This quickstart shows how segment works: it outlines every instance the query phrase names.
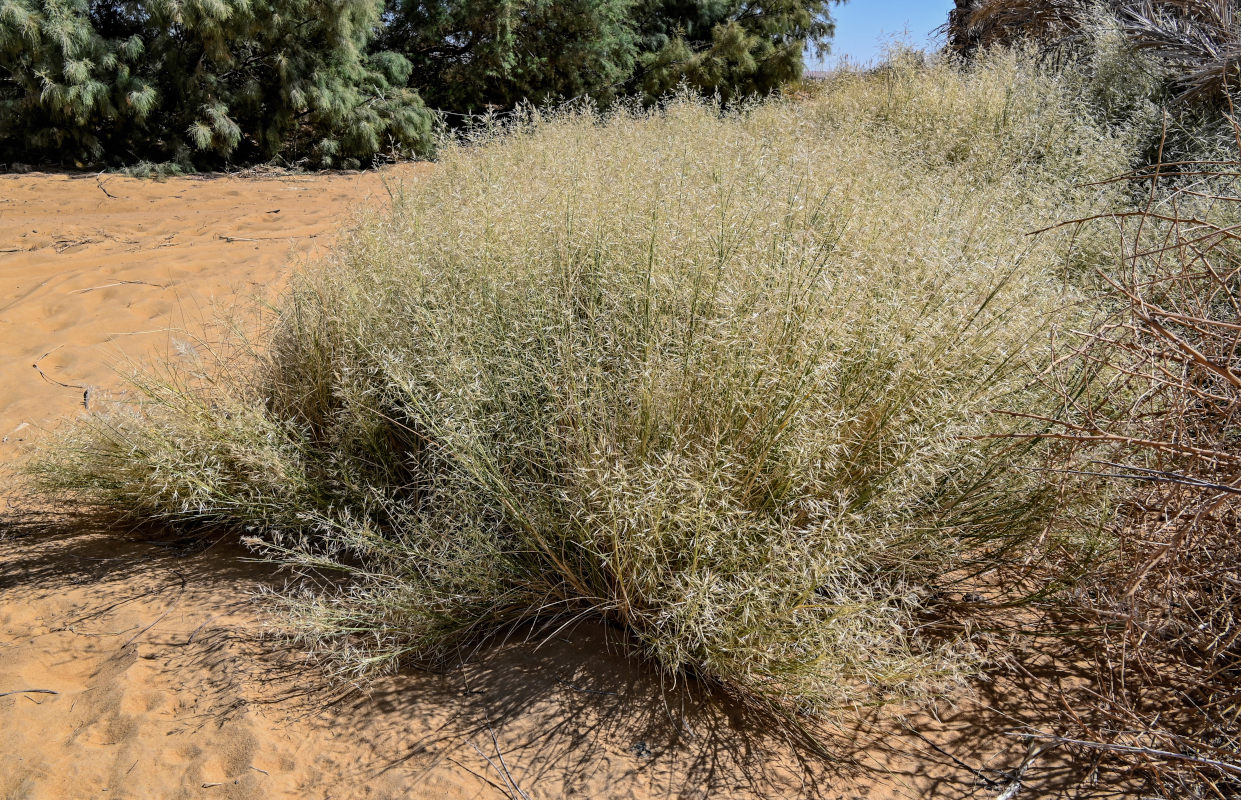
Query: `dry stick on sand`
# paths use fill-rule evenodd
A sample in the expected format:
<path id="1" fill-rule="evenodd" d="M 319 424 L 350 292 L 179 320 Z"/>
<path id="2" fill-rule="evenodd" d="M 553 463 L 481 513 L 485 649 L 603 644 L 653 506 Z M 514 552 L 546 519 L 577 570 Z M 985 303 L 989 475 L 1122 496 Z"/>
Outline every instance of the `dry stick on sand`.
<path id="1" fill-rule="evenodd" d="M 86 293 L 102 289 L 126 285 L 144 285 L 164 289 L 168 286 L 139 280 L 123 280 L 117 282 L 73 291 L 70 293 L 81 294 Z"/>
<path id="2" fill-rule="evenodd" d="M 0 693 L 0 697 L 4 697 L 12 695 L 25 694 L 43 694 L 58 695 L 59 691 L 44 689 L 25 689 L 23 690 L 17 690 Z"/>
<path id="3" fill-rule="evenodd" d="M 1044 752 L 1053 746 L 1049 744 L 1039 745 L 1037 739 L 1031 737 L 1028 742 L 1026 754 L 1019 766 L 1014 772 L 1010 783 L 1001 794 L 997 796 L 996 800 L 1012 800 L 1017 797 L 1023 787 L 1023 781 L 1026 773 L 1035 760 Z"/>
<path id="4" fill-rule="evenodd" d="M 122 645 L 122 649 L 127 647 L 148 631 L 155 627 L 161 621 L 175 608 L 176 602 L 167 609 L 157 618 L 151 623 L 133 636 Z"/>
<path id="5" fill-rule="evenodd" d="M 217 619 L 220 615 L 216 615 L 203 622 L 196 628 L 191 633 L 182 646 L 192 644 L 195 638 L 200 631 L 209 624 Z"/>
<path id="6" fill-rule="evenodd" d="M 485 706 L 482 710 L 485 728 L 490 736 L 499 765 L 488 756 L 470 739 L 469 744 L 496 772 L 505 783 L 504 791 L 515 800 L 529 800 L 529 796 L 522 790 L 509 770 L 504 758 L 488 713 Z M 467 693 L 472 693 L 468 674 L 465 670 L 466 661 L 459 650 L 458 655 L 461 663 L 464 688 Z M 485 778 L 488 783 L 495 784 Z"/>
<path id="7" fill-rule="evenodd" d="M 83 389 L 83 398 L 82 402 L 85 409 L 89 411 L 92 388 L 88 386 L 75 384 L 68 384 L 51 378 L 39 367 L 39 363 L 50 354 L 62 346 L 58 346 L 40 356 L 32 366 L 46 382 L 66 388 Z"/>
<path id="8" fill-rule="evenodd" d="M 230 236 L 221 234 L 217 234 L 217 238 L 227 242 L 245 242 L 268 241 L 276 241 L 292 239 L 311 238 L 318 238 L 320 234 L 289 235 L 283 236 L 248 237 Z"/>
<path id="9" fill-rule="evenodd" d="M 495 736 L 493 731 L 491 735 L 496 754 L 499 760 L 499 765 L 488 756 L 472 740 L 469 744 L 500 776 L 505 781 L 506 791 L 511 797 L 529 800 L 528 795 L 518 786 L 510 773 L 499 748 L 495 741 Z M 489 725 L 487 730 L 491 730 Z"/>
<path id="10" fill-rule="evenodd" d="M 54 249 L 57 254 L 63 253 L 69 249 L 75 247 L 89 244 L 98 243 L 99 240 L 87 238 L 77 240 L 59 239 L 54 244 Z"/>
<path id="11" fill-rule="evenodd" d="M 1241 775 L 1241 765 L 1210 759 L 1191 756 L 1159 749 L 1111 743 L 1096 742 L 1042 734 L 1023 734 L 1008 734 L 1025 736 L 1053 743 L 1078 746 L 1101 751 L 1142 755 L 1154 758 L 1179 761 L 1212 768 L 1233 775 Z"/>
<path id="12" fill-rule="evenodd" d="M 174 574 L 180 579 L 180 590 L 169 607 L 155 620 L 125 642 L 121 647 L 122 650 L 127 647 L 153 628 L 166 617 L 176 608 L 185 592 L 187 585 L 187 579 L 182 575 L 174 570 Z"/>
<path id="13" fill-rule="evenodd" d="M 104 185 L 105 183 L 101 177 L 97 176 L 96 181 L 97 181 L 97 185 L 100 189 L 108 198 L 115 199 L 119 199 L 114 195 L 109 192 Z"/>
<path id="14" fill-rule="evenodd" d="M 446 760 L 478 778 L 499 791 L 511 797 L 511 793 L 508 788 L 497 783 L 481 773 L 473 769 L 467 765 L 449 756 Z"/>
<path id="15" fill-rule="evenodd" d="M 911 725 L 906 722 L 903 726 L 908 732 L 913 734 L 933 749 L 949 759 L 958 767 L 972 774 L 989 788 L 1000 788 L 1005 786 L 1004 780 L 987 774 L 983 769 L 972 766 L 934 742 Z M 994 773 L 998 770 L 989 770 Z"/>

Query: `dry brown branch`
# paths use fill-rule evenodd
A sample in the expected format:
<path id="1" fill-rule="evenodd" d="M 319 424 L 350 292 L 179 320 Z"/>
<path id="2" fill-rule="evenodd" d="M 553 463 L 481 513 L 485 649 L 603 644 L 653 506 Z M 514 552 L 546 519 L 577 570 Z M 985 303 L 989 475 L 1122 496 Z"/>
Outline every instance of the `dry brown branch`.
<path id="1" fill-rule="evenodd" d="M 1064 396 L 1064 419 L 1046 419 L 1046 438 L 1069 443 L 1073 454 L 1058 469 L 1132 485 L 1117 521 L 1117 557 L 1071 611 L 1095 619 L 1096 688 L 1085 690 L 1054 689 L 1062 696 L 1061 732 L 1046 739 L 1088 749 L 1168 796 L 1235 796 L 1241 789 L 1241 543 L 1236 535 L 1241 505 L 1241 250 L 1233 231 L 1241 208 L 1241 184 L 1218 163 L 1181 164 L 1182 171 L 1142 170 L 1130 179 L 1154 185 L 1146 208 L 1117 217 L 1126 236 L 1127 262 L 1103 277 L 1102 285 L 1120 305 L 1121 314 L 1078 336 L 1054 370 Z M 1184 188 L 1176 179 L 1187 173 L 1218 179 L 1209 193 Z M 1213 235 L 1209 247 L 1196 246 Z"/>

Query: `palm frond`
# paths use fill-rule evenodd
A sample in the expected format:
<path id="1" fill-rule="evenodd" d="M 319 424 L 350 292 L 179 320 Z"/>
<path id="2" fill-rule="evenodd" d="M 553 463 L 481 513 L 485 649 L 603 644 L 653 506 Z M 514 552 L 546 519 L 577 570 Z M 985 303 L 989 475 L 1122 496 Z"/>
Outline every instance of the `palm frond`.
<path id="1" fill-rule="evenodd" d="M 950 49 L 968 58 L 981 49 L 1013 46 L 1024 41 L 1048 48 L 1074 46 L 1089 27 L 1109 15 L 1116 20 L 1124 37 L 1133 47 L 1155 56 L 1167 68 L 1174 103 L 1221 104 L 1241 82 L 1241 10 L 1235 0 L 1008 0 L 958 0 L 945 28 Z"/>

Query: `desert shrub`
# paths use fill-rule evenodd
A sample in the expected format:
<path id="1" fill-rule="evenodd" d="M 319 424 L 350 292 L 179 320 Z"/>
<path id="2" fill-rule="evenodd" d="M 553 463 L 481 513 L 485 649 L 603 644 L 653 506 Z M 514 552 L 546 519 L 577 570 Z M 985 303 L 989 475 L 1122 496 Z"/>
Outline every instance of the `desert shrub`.
<path id="1" fill-rule="evenodd" d="M 970 668 L 970 641 L 926 633 L 936 594 L 1006 560 L 1088 545 L 1099 513 L 1065 504 L 1038 471 L 1041 445 L 1002 438 L 1032 422 L 996 409 L 1037 409 L 1054 399 L 1034 377 L 1047 366 L 1049 326 L 1072 318 L 1075 295 L 1062 278 L 1067 240 L 1024 233 L 1073 209 L 1094 210 L 1106 191 L 1083 181 L 1117 172 L 1125 149 L 1085 117 L 1066 83 L 1005 55 L 964 73 L 947 64 L 897 64 L 883 74 L 841 76 L 811 100 L 726 108 L 683 97 L 651 112 L 625 108 L 605 116 L 583 109 L 526 118 L 441 150 L 439 165 L 385 215 L 362 220 L 323 265 L 297 277 L 251 364 L 225 353 L 218 364 L 187 362 L 138 380 L 139 400 L 87 419 L 29 468 L 37 486 L 192 534 L 227 529 L 308 577 L 286 602 L 307 630 L 336 642 L 350 669 L 447 658 L 462 641 L 489 636 L 517 622 L 602 618 L 625 628 L 637 649 L 671 674 L 692 674 L 781 708 L 814 711 L 926 691 Z"/>
<path id="2" fill-rule="evenodd" d="M 1117 547 L 1088 589 L 1077 592 L 1069 609 L 1092 622 L 1087 646 L 1096 661 L 1097 679 L 1088 688 L 1072 687 L 1061 706 L 1074 712 L 1053 714 L 1059 731 L 1072 745 L 1146 779 L 1155 792 L 1175 797 L 1224 797 L 1241 793 L 1241 735 L 1237 699 L 1241 690 L 1241 554 L 1236 531 L 1241 510 L 1241 349 L 1241 195 L 1236 160 L 1156 164 L 1131 177 L 1148 195 L 1145 205 L 1114 220 L 1124 256 L 1098 274 L 1110 302 L 1084 339 L 1067 339 L 1060 387 L 1065 403 L 1056 436 L 1076 445 L 1070 468 L 1126 484 L 1126 498 L 1113 525 Z"/>
<path id="3" fill-rule="evenodd" d="M 1087 91 L 1095 108 L 1110 122 L 1135 124 L 1149 130 L 1157 129 L 1160 112 L 1167 99 L 1165 88 L 1168 76 L 1166 67 L 1151 54 L 1141 50 L 1127 33 L 1124 24 L 1111 14 L 1098 13 L 1086 22 L 1083 29 L 1084 53 L 1083 73 Z"/>
<path id="4" fill-rule="evenodd" d="M 366 52 L 382 7 L 376 0 L 326 4 L 311 0 L 279 0 L 251 3 L 202 1 L 128 0 L 89 3 L 84 0 L 3 0 L 0 4 L 0 161 L 47 161 L 69 165 L 173 162 L 187 168 L 279 159 L 289 162 L 305 159 L 317 166 L 357 166 L 383 151 L 425 152 L 431 141 L 431 115 L 405 86 L 411 66 L 397 54 Z"/>

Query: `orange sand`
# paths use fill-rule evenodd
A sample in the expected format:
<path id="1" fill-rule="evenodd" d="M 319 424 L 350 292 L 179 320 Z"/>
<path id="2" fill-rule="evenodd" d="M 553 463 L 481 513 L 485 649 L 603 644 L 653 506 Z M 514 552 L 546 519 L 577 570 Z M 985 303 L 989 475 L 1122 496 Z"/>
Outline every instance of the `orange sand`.
<path id="1" fill-rule="evenodd" d="M 265 629 L 257 591 L 280 580 L 226 541 L 204 549 L 128 539 L 122 532 L 99 530 L 71 509 L 33 509 L 7 488 L 0 496 L 0 798 L 643 798 L 852 798 L 995 797 L 1001 793 L 915 737 L 862 737 L 854 731 L 828 742 L 838 756 L 829 762 L 792 749 L 761 722 L 722 702 L 705 702 L 700 689 L 662 686 L 659 677 L 627 656 L 617 634 L 591 625 L 561 632 L 538 647 L 517 641 L 493 647 L 444 675 L 412 673 L 379 680 L 359 692 L 329 681 L 305 655 Z M 383 174 L 182 178 L 162 182 L 90 175 L 0 175 L 0 477 L 44 431 L 83 412 L 83 394 L 118 386 L 114 364 L 162 357 L 217 311 L 253 295 L 269 295 L 290 266 L 322 250 L 354 208 L 388 202 L 383 180 L 419 180 L 420 166 L 404 166 Z M 982 768 L 1013 768 L 1025 747 L 999 734 L 1016 724 L 999 712 L 977 713 L 952 711 L 917 723 L 947 751 Z M 1021 798 L 1057 796 L 1054 779 L 1031 769 Z M 889 717 L 878 729 L 900 730 Z M 892 756 L 892 745 L 912 755 Z"/>

